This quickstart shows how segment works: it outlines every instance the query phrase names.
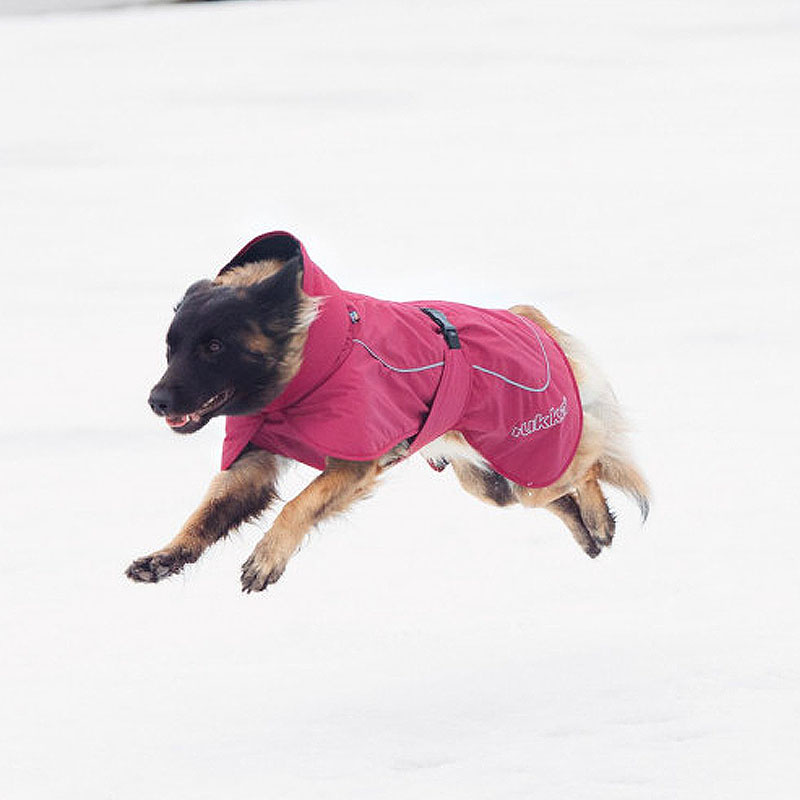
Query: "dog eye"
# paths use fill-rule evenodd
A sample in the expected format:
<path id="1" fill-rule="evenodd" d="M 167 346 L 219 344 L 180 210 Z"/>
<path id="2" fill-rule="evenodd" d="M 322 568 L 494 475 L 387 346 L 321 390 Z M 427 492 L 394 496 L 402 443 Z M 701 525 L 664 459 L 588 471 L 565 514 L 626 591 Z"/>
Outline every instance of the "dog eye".
<path id="1" fill-rule="evenodd" d="M 206 345 L 207 352 L 212 353 L 216 353 L 220 352 L 223 348 L 222 344 L 219 340 L 215 339 L 211 339 Z"/>

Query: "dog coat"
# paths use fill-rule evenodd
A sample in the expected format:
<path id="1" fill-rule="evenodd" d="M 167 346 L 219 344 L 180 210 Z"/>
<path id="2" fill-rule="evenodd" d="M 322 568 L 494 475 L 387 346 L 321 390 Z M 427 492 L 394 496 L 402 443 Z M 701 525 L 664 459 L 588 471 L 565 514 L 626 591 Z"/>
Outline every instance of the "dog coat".
<path id="1" fill-rule="evenodd" d="M 257 414 L 227 417 L 221 468 L 228 469 L 248 443 L 323 470 L 327 457 L 361 461 L 379 458 L 404 440 L 409 440 L 412 453 L 451 429 L 459 431 L 495 470 L 519 485 L 534 487 L 548 486 L 563 474 L 575 454 L 581 433 L 582 411 L 577 385 L 564 353 L 541 327 L 510 312 L 439 301 L 393 302 L 341 290 L 309 257 L 301 243 L 289 234 L 275 231 L 253 239 L 222 271 L 250 262 L 303 255 L 303 290 L 307 295 L 323 298 L 318 315 L 310 327 L 300 369 L 278 397 Z"/>

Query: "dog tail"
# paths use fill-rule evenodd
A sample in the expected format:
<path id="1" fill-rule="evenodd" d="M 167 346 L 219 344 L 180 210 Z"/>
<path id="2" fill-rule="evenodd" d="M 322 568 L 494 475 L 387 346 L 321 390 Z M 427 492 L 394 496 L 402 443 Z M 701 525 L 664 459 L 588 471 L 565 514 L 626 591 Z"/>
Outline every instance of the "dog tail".
<path id="1" fill-rule="evenodd" d="M 626 456 L 605 452 L 597 462 L 599 480 L 617 488 L 634 500 L 638 504 L 643 524 L 649 515 L 651 500 L 650 499 L 651 493 L 647 482 L 633 462 Z"/>

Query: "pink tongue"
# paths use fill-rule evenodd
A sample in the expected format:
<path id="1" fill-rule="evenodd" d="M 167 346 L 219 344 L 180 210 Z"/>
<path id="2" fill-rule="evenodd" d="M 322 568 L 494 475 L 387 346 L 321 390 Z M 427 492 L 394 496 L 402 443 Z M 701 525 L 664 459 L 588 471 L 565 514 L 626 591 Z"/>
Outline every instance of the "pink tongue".
<path id="1" fill-rule="evenodd" d="M 179 417 L 166 417 L 167 424 L 171 427 L 181 427 L 189 422 L 189 415 L 184 415 Z"/>

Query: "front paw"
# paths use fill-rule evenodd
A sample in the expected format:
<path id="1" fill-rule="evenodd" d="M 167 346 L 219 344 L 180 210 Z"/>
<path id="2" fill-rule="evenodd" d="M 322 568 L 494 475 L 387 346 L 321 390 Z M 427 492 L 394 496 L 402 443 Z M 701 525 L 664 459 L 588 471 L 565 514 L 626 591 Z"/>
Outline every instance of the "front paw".
<path id="1" fill-rule="evenodd" d="M 165 550 L 157 552 L 134 561 L 126 570 L 127 577 L 136 582 L 144 582 L 155 583 L 165 578 L 180 572 L 189 561 L 185 554 L 178 551 Z"/>
<path id="2" fill-rule="evenodd" d="M 242 566 L 241 583 L 243 592 L 263 591 L 268 585 L 276 582 L 284 572 L 288 559 L 281 558 L 272 553 L 266 548 L 257 546 L 253 553 Z"/>

